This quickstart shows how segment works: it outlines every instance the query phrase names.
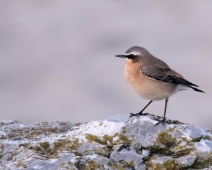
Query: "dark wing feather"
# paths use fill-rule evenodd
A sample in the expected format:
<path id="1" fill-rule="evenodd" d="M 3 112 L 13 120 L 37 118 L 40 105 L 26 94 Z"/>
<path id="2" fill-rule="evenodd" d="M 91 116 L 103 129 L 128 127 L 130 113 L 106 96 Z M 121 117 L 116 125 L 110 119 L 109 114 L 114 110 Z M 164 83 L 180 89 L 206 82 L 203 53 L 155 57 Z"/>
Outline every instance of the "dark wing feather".
<path id="1" fill-rule="evenodd" d="M 187 86 L 193 86 L 198 87 L 198 86 L 186 80 L 179 74 L 171 69 L 166 65 L 164 65 L 160 66 L 156 64 L 154 65 L 148 65 L 141 68 L 141 73 L 142 73 L 147 76 L 156 80 L 160 81 L 167 82 L 175 84 L 179 84 Z"/>

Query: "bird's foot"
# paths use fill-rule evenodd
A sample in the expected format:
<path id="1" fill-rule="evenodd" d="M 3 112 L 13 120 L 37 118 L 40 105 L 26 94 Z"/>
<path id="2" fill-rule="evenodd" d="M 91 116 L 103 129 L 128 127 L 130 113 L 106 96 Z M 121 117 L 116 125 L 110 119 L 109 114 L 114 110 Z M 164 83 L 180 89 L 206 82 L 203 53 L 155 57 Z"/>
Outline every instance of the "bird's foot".
<path id="1" fill-rule="evenodd" d="M 161 119 L 163 120 L 158 120 L 158 124 L 157 122 L 154 126 L 156 126 L 160 124 L 161 123 L 164 125 L 166 122 L 166 118 Z"/>
<path id="2" fill-rule="evenodd" d="M 141 116 L 145 116 L 149 114 L 148 113 L 144 113 L 140 112 L 135 114 L 134 113 L 130 113 L 130 116 L 129 117 L 137 116 L 137 117 Z"/>

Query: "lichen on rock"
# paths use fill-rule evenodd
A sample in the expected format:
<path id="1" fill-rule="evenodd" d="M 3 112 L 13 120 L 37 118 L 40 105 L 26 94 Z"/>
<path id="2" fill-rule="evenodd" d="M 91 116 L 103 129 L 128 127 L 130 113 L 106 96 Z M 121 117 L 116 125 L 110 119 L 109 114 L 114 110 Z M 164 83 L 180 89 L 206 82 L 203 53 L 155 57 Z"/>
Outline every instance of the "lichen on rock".
<path id="1" fill-rule="evenodd" d="M 57 122 L 59 121 L 37 123 L 26 125 L 16 121 L 12 121 L 4 120 L 0 121 L 0 169 L 50 169 L 97 170 L 118 170 L 132 169 L 139 170 L 148 169 L 152 170 L 175 169 L 212 169 L 212 135 L 211 131 L 207 130 L 191 125 L 181 123 L 177 121 L 170 121 L 166 124 L 161 124 L 154 126 L 156 122 L 156 117 L 152 115 L 128 118 L 127 116 L 116 116 L 105 120 L 97 121 L 81 124 L 72 124 L 69 122 Z"/>

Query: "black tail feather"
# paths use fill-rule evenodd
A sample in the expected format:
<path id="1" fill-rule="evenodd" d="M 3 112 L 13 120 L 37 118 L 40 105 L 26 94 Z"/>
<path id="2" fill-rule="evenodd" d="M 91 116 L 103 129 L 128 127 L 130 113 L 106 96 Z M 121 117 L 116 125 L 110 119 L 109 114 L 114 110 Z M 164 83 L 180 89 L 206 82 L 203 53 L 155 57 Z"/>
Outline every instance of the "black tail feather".
<path id="1" fill-rule="evenodd" d="M 191 86 L 188 86 L 191 88 L 195 91 L 205 93 L 205 92 L 201 90 Z"/>
<path id="2" fill-rule="evenodd" d="M 199 87 L 199 86 L 190 82 L 188 83 L 191 83 L 191 86 Z"/>

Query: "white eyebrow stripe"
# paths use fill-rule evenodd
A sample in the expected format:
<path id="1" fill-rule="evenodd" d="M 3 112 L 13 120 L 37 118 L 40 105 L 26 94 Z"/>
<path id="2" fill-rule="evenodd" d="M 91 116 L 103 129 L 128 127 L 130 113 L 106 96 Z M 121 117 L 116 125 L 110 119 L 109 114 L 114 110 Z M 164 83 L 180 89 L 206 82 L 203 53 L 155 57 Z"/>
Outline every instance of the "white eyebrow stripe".
<path id="1" fill-rule="evenodd" d="M 129 53 L 125 53 L 124 55 L 131 55 L 132 54 L 136 56 L 136 55 L 140 55 L 140 53 L 138 52 L 133 52 Z"/>

